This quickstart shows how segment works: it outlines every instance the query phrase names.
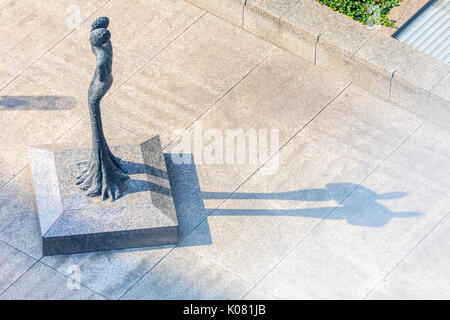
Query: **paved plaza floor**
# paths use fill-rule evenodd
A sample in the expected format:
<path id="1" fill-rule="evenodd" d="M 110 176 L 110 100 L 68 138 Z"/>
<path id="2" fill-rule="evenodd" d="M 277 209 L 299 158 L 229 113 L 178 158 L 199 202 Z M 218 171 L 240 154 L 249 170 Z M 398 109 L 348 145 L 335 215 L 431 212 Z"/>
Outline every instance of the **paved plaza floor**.
<path id="1" fill-rule="evenodd" d="M 0 3 L 0 145 L 0 299 L 417 299 L 450 299 L 450 129 L 399 107 L 182 0 L 8 1 Z M 109 17 L 114 51 L 113 86 L 101 103 L 106 140 L 126 140 L 137 136 L 144 139 L 160 134 L 180 225 L 178 245 L 117 251 L 43 257 L 39 226 L 27 149 L 29 145 L 52 143 L 90 144 L 90 128 L 87 104 L 87 91 L 96 63 L 88 41 L 91 21 L 102 14 Z M 206 134 L 226 137 L 227 129 L 274 133 L 267 150 L 257 149 L 256 162 L 247 151 L 242 162 L 216 157 L 213 164 L 205 155 L 207 143 L 202 143 L 203 153 L 193 146 L 191 161 L 176 163 L 172 155 L 179 154 L 182 137 L 207 140 Z"/>

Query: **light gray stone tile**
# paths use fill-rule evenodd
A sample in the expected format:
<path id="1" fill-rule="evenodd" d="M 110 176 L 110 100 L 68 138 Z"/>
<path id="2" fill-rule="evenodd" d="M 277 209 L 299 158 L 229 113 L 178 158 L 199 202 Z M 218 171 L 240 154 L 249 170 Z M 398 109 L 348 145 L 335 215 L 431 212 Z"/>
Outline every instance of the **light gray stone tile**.
<path id="1" fill-rule="evenodd" d="M 267 163 L 264 168 L 278 168 L 273 175 L 266 175 L 260 170 L 241 186 L 230 198 L 220 205 L 229 194 L 204 191 L 202 195 L 207 211 L 212 211 L 215 207 L 220 206 L 211 215 L 180 244 L 235 273 L 253 283 L 261 279 L 281 259 L 346 197 L 355 189 L 362 180 L 376 165 L 376 160 L 370 163 L 346 156 L 344 152 L 334 147 L 332 143 L 321 144 L 300 134 L 279 152 L 279 161 L 274 158 Z"/>
<path id="2" fill-rule="evenodd" d="M 119 1 L 112 1 L 102 8 L 96 15 L 107 15 L 110 19 L 110 24 L 108 28 L 111 32 L 113 45 L 125 52 L 128 59 L 143 59 L 146 61 L 164 48 L 200 17 L 204 14 L 204 11 L 182 0 L 170 0 L 166 1 L 152 0 L 128 0 L 124 11 L 124 4 Z M 130 75 L 130 69 L 127 74 Z"/>
<path id="3" fill-rule="evenodd" d="M 244 29 L 290 52 L 311 62 L 314 62 L 315 58 L 315 44 L 316 40 L 314 35 L 302 29 L 296 29 L 284 20 L 280 20 L 282 13 L 284 13 L 289 3 L 293 5 L 292 1 L 282 2 L 279 6 L 272 4 L 268 5 L 270 7 L 274 6 L 272 11 L 270 8 L 262 9 L 249 5 L 246 6 L 244 10 Z"/>
<path id="4" fill-rule="evenodd" d="M 54 256 L 44 257 L 41 262 L 68 276 L 74 265 L 80 270 L 80 282 L 87 287 L 110 299 L 118 299 L 150 269 L 155 264 L 168 253 L 171 246 L 133 249 L 116 251 Z"/>
<path id="5" fill-rule="evenodd" d="M 348 196 L 369 173 L 373 170 L 410 134 L 424 121 L 397 107 L 386 105 L 385 101 L 357 87 L 350 87 L 283 149 L 278 156 L 267 163 L 266 167 L 278 168 L 273 175 L 255 174 L 228 199 L 221 205 L 220 204 L 229 194 L 202 189 L 205 206 L 208 212 L 220 205 L 217 210 L 181 243 L 195 252 L 210 259 L 252 282 L 259 280 L 301 239 L 305 236 L 343 200 Z M 391 129 L 390 123 L 403 120 L 403 126 Z M 334 123 L 344 115 L 350 116 L 351 120 L 342 118 L 338 127 Z M 352 219 L 342 218 L 350 223 L 354 223 Z M 377 146 L 372 146 L 378 141 L 383 141 Z M 247 268 L 248 264 L 253 266 L 251 270 Z"/>
<path id="6" fill-rule="evenodd" d="M 240 299 L 251 287 L 249 283 L 217 265 L 193 253 L 189 249 L 182 248 L 180 249 L 175 249 L 158 264 L 123 297 L 125 299 Z"/>
<path id="7" fill-rule="evenodd" d="M 393 80 L 394 84 L 397 79 L 410 83 L 415 86 L 425 90 L 428 92 L 440 82 L 450 71 L 450 65 L 440 61 L 422 52 L 420 52 L 412 48 L 408 48 L 414 52 L 406 52 L 404 59 L 396 71 Z M 406 48 L 402 50 L 406 51 Z"/>
<path id="8" fill-rule="evenodd" d="M 422 117 L 429 119 L 446 127 L 448 127 L 448 119 L 450 119 L 450 115 L 448 111 L 449 101 L 430 94 L 429 90 L 418 86 L 417 85 L 406 80 L 400 76 L 396 77 L 397 73 L 395 73 L 392 82 L 390 99 L 393 103 L 397 104 L 403 108 L 412 112 Z"/>
<path id="9" fill-rule="evenodd" d="M 30 168 L 28 165 L 28 152 L 14 152 L 8 151 L 7 158 L 8 163 L 17 163 L 21 165 L 20 169 L 12 169 L 20 167 L 10 165 L 10 172 L 15 172 L 12 180 L 1 189 L 0 198 L 0 215 L 2 222 L 0 225 L 0 238 L 6 242 L 36 258 L 42 257 L 42 242 L 40 233 L 35 201 L 34 190 Z M 55 138 L 55 142 L 73 143 L 74 147 L 81 144 L 89 146 L 91 137 L 85 132 L 90 132 L 90 123 L 86 116 L 58 140 Z M 105 136 L 109 139 L 114 140 L 118 139 L 124 141 L 129 138 L 135 138 L 136 136 L 116 126 L 109 120 L 105 118 L 104 125 Z M 25 229 L 28 237 L 21 237 Z M 14 176 L 19 170 L 20 174 Z M 20 170 L 26 166 L 25 170 Z"/>
<path id="10" fill-rule="evenodd" d="M 81 99 L 62 93 L 58 90 L 34 83 L 24 78 L 18 78 L 2 91 L 0 97 L 1 114 L 0 123 L 0 145 L 3 153 L 11 157 L 10 161 L 19 162 L 22 169 L 27 163 L 25 155 L 28 145 L 49 143 L 53 142 L 63 134 L 82 118 L 83 114 L 87 112 L 87 104 L 85 107 L 85 99 Z"/>
<path id="11" fill-rule="evenodd" d="M 30 167 L 28 166 L 16 176 L 5 186 L 1 189 L 0 198 L 0 239 L 8 243 L 35 258 L 38 259 L 42 256 L 42 243 L 34 196 L 33 186 Z"/>
<path id="12" fill-rule="evenodd" d="M 105 103 L 105 110 L 123 127 L 132 132 L 143 135 L 147 135 L 152 132 L 161 135 L 163 148 L 171 141 L 175 130 L 186 128 L 267 56 L 273 48 L 273 46 L 238 28 L 212 15 L 208 14 L 203 17 L 152 61 L 141 71 L 132 78 Z"/>
<path id="13" fill-rule="evenodd" d="M 425 121 L 421 118 L 389 103 L 384 99 L 356 86 L 352 85 L 338 97 L 312 122 L 302 132 L 315 140 L 321 141 L 328 140 L 335 142 L 336 147 L 358 158 L 363 158 L 369 161 L 373 158 L 381 160 L 386 158 L 397 146 Z"/>
<path id="14" fill-rule="evenodd" d="M 77 288 L 77 283 L 39 262 L 27 272 L 2 294 L 0 295 L 0 299 L 5 300 L 84 300 L 88 299 L 103 300 L 103 297 L 82 286 Z"/>
<path id="15" fill-rule="evenodd" d="M 334 211 L 257 286 L 259 288 L 282 298 L 303 298 L 326 299 L 332 298 L 363 299 L 427 233 L 436 225 L 449 210 L 448 191 L 412 173 L 409 169 L 387 161 L 344 201 L 342 205 Z"/>
<path id="16" fill-rule="evenodd" d="M 0 292 L 2 292 L 6 289 L 12 284 L 24 273 L 37 261 L 34 259 L 14 248 L 1 241 L 0 242 Z"/>
<path id="17" fill-rule="evenodd" d="M 314 0 L 297 1 L 295 6 L 282 16 L 280 21 L 282 33 L 286 37 L 280 37 L 282 44 L 288 43 L 291 45 L 280 45 L 284 48 L 294 53 L 298 52 L 300 56 L 305 58 L 326 69 L 354 82 L 360 80 L 362 83 L 368 79 L 364 77 L 365 70 L 360 70 L 361 66 L 353 59 L 353 54 L 361 47 L 372 37 L 376 34 L 377 30 L 368 28 L 342 14 L 332 11 L 327 7 Z"/>
<path id="18" fill-rule="evenodd" d="M 180 34 L 191 24 L 202 15 L 203 11 L 181 0 L 162 1 L 154 0 L 133 0 L 127 3 L 126 11 L 120 1 L 111 1 L 95 13 L 98 16 L 105 15 L 110 18 L 111 39 L 114 50 L 114 64 L 113 69 L 114 82 L 109 94 L 113 92 L 115 88 L 125 81 L 147 61 L 171 42 L 174 38 Z M 84 23 L 26 71 L 24 75 L 33 81 L 46 84 L 81 99 L 86 97 L 90 81 L 95 68 L 95 58 L 91 51 L 90 45 L 88 40 L 92 19 Z M 142 30 L 137 37 L 136 30 Z"/>
<path id="19" fill-rule="evenodd" d="M 93 0 L 77 3 L 70 0 L 53 1 L 52 3 L 46 2 L 38 2 L 30 0 L 22 1 L 6 1 L 2 10 L 5 16 L 1 19 L 3 28 L 0 32 L 0 41 L 3 45 L 0 49 L 0 55 L 2 58 L 2 64 L 6 66 L 11 73 L 16 74 L 21 72 L 78 26 L 83 20 L 94 12 L 99 7 L 107 1 L 105 0 Z"/>
<path id="20" fill-rule="evenodd" d="M 431 90 L 431 94 L 434 94 L 439 96 L 448 101 L 450 101 L 450 73 L 449 73 Z"/>
<path id="21" fill-rule="evenodd" d="M 274 0 L 270 1 L 264 0 L 247 0 L 245 6 L 261 14 L 269 16 L 275 18 L 279 18 L 296 4 L 299 0 Z"/>
<path id="22" fill-rule="evenodd" d="M 450 257 L 448 251 L 450 244 L 450 221 L 449 216 L 447 216 L 391 273 L 368 295 L 367 299 L 449 299 L 450 295 Z"/>
<path id="23" fill-rule="evenodd" d="M 264 300 L 279 300 L 279 298 L 271 294 L 261 290 L 257 288 L 254 288 L 247 294 L 242 298 L 245 300 L 259 300 L 257 301 Z"/>
<path id="24" fill-rule="evenodd" d="M 238 26 L 242 26 L 243 2 L 243 0 L 185 0 L 191 3 L 225 20 Z"/>
<path id="25" fill-rule="evenodd" d="M 179 185 L 194 185 L 186 195 L 180 198 L 181 207 L 185 210 L 187 219 L 180 218 L 180 241 L 195 227 L 228 195 L 233 191 L 262 164 L 267 160 L 268 155 L 273 154 L 328 102 L 341 90 L 345 87 L 346 83 L 338 80 L 330 75 L 285 52 L 280 50 L 263 63 L 208 112 L 193 126 L 183 138 L 187 137 L 190 151 L 180 151 L 180 141 L 176 141 L 167 148 L 167 153 L 177 153 L 182 152 L 194 154 L 193 163 L 177 167 L 183 175 Z M 203 151 L 192 148 L 191 143 L 209 129 L 219 132 L 225 137 L 227 129 L 267 129 L 269 135 L 271 129 L 280 129 L 280 142 L 276 136 L 273 140 L 268 138 L 267 152 L 258 154 L 260 163 L 251 163 L 247 151 L 242 164 L 238 163 L 227 162 L 225 152 L 222 158 L 211 159 L 207 156 L 203 157 Z M 222 193 L 222 198 L 211 207 L 204 208 L 201 191 Z M 210 244 L 210 233 L 206 227 L 200 235 L 201 244 Z M 330 87 L 316 86 L 325 78 L 330 78 Z M 278 112 L 282 105 L 285 112 Z M 177 198 L 174 203 L 177 207 Z M 311 91 L 315 93 L 310 96 Z M 259 110 L 256 114 L 254 110 Z"/>

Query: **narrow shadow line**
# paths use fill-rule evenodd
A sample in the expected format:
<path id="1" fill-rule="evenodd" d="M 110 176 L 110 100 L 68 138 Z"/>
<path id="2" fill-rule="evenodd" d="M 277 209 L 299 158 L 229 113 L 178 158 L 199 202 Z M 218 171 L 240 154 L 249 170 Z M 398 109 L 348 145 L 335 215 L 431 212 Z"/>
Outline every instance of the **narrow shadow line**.
<path id="1" fill-rule="evenodd" d="M 77 102 L 75 98 L 68 96 L 0 96 L 0 110 L 67 110 L 75 108 Z"/>

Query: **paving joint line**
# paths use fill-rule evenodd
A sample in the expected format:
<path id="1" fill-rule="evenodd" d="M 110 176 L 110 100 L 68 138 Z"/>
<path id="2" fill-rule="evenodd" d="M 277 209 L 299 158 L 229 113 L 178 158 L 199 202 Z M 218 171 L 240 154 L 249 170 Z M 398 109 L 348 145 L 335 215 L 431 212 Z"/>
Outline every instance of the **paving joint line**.
<path id="1" fill-rule="evenodd" d="M 20 72 L 16 75 L 7 83 L 2 87 L 0 88 L 0 92 L 2 91 L 18 78 L 21 76 L 29 69 L 39 60 L 52 50 L 65 39 L 69 36 L 89 19 L 97 12 L 113 0 L 108 0 L 103 4 L 101 5 L 97 8 L 85 19 L 76 27 L 74 28 L 66 34 L 55 43 L 47 50 L 43 53 Z"/>
<path id="2" fill-rule="evenodd" d="M 257 64 L 246 74 L 239 80 L 228 90 L 222 95 L 209 107 L 202 113 L 181 133 L 173 139 L 162 149 L 163 151 L 169 147 L 173 141 L 174 141 L 191 127 L 197 121 L 201 118 L 211 109 L 224 97 L 230 92 L 249 75 L 260 65 L 272 55 L 276 48 L 273 48 L 267 56 L 265 57 Z M 119 299 L 120 300 L 124 296 L 135 286 L 149 273 L 169 254 L 176 248 L 178 247 L 178 244 L 171 249 L 160 259 L 141 277 L 129 288 L 127 290 Z M 204 221 L 203 219 L 198 225 L 194 227 L 194 228 L 183 240 Z"/>
<path id="3" fill-rule="evenodd" d="M 18 281 L 29 271 L 40 261 L 38 260 L 37 260 L 24 272 L 15 280 L 6 288 L 0 293 L 0 297 L 9 289 Z"/>
<path id="4" fill-rule="evenodd" d="M 254 286 L 251 290 L 252 290 L 272 272 L 281 262 L 285 260 L 289 254 L 303 243 L 312 233 L 320 225 L 339 207 L 337 205 L 309 231 L 301 240 L 297 243 L 274 265 L 260 280 L 256 282 Z M 412 135 L 413 135 L 425 124 L 426 120 L 425 120 L 406 137 L 393 151 L 372 170 L 366 177 L 362 179 L 358 185 L 343 199 L 339 203 L 339 205 L 345 202 L 353 193 L 357 189 L 374 173 L 405 143 L 409 140 Z"/>
<path id="5" fill-rule="evenodd" d="M 345 91 L 350 87 L 352 83 L 351 82 L 346 86 L 332 99 L 328 103 L 311 119 L 286 142 L 283 145 L 280 149 L 271 156 L 258 168 L 248 177 L 225 199 L 213 210 L 183 238 L 180 243 L 184 240 L 193 232 L 209 217 L 226 201 L 238 190 L 267 163 L 278 153 L 293 139 L 311 122 L 323 111 L 337 98 Z M 157 262 L 147 273 L 151 271 L 157 264 L 164 259 L 168 255 L 165 255 L 162 259 Z M 178 244 L 168 252 L 168 254 L 175 248 L 179 247 L 179 244 Z M 254 288 L 253 286 L 244 296 Z M 137 281 L 139 282 L 142 278 Z M 138 283 L 136 282 L 135 286 Z M 129 290 L 134 286 L 133 285 Z"/>
<path id="6" fill-rule="evenodd" d="M 184 30 L 159 51 L 142 65 L 129 77 L 121 83 L 104 99 L 105 101 L 109 98 L 121 87 L 140 71 L 152 60 L 183 34 L 193 25 L 204 16 L 207 12 L 206 11 L 198 18 Z M 112 0 L 108 0 L 106 3 L 97 9 L 76 28 L 74 29 L 51 48 L 43 54 L 38 58 L 24 70 L 0 90 L 0 92 L 27 70 L 35 63 L 46 54 L 50 51 L 58 44 L 62 41 L 74 31 L 87 21 L 90 17 Z M 88 113 L 87 112 L 83 112 L 82 116 L 71 126 L 58 137 L 54 139 L 52 143 L 56 142 L 69 132 L 71 130 L 81 121 L 85 118 Z M 0 190 L 6 186 L 10 182 L 29 165 L 26 165 L 9 179 L 9 180 L 2 185 L 0 185 Z M 116 123 L 117 126 L 135 135 L 137 134 L 126 129 Z"/>
<path id="7" fill-rule="evenodd" d="M 377 285 L 376 285 L 367 293 L 363 299 L 364 300 L 366 300 L 371 293 L 382 283 L 383 283 L 392 272 L 410 255 L 427 237 L 448 217 L 450 213 L 447 213 L 444 217 L 423 236 L 414 247 L 410 249 L 400 261 L 396 264 L 394 266 L 380 281 Z"/>
<path id="8" fill-rule="evenodd" d="M 42 257 L 43 258 L 45 257 L 43 256 L 36 262 L 38 262 L 49 268 L 57 273 L 61 275 L 66 279 L 69 279 L 69 277 L 65 274 L 61 272 L 57 269 L 42 261 Z M 112 300 L 110 299 L 102 294 L 101 294 L 95 290 L 89 287 L 81 281 L 78 281 L 74 280 L 76 283 L 94 293 L 106 299 L 107 300 Z"/>
<path id="9" fill-rule="evenodd" d="M 207 14 L 206 10 L 203 14 L 196 19 L 188 26 L 171 40 L 162 48 L 139 67 L 125 80 L 116 87 L 114 91 L 109 94 L 107 98 L 111 96 L 126 83 L 133 77 L 141 71 L 155 58 L 168 47 L 174 42 L 178 39 L 195 24 Z"/>
<path id="10" fill-rule="evenodd" d="M 246 78 L 257 68 L 264 62 L 273 54 L 276 49 L 276 47 L 269 52 L 269 54 L 265 57 L 258 63 L 247 73 L 231 87 L 224 93 L 214 102 L 208 107 L 195 119 L 178 135 L 167 144 L 163 149 L 164 150 L 165 149 L 173 143 L 177 138 L 181 136 L 188 130 L 207 113 L 219 102 L 238 85 Z"/>

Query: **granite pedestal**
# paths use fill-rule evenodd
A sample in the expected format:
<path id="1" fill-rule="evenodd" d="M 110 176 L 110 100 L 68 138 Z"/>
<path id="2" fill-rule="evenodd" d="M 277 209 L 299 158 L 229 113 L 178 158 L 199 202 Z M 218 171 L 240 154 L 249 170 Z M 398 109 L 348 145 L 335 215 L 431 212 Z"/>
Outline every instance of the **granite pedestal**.
<path id="1" fill-rule="evenodd" d="M 103 200 L 99 197 L 89 197 L 75 183 L 80 161 L 89 159 L 90 149 L 81 149 L 59 144 L 43 145 L 28 147 L 43 244 L 43 255 L 65 254 L 163 245 L 176 243 L 178 223 L 164 158 L 158 135 L 144 142 L 132 141 L 125 145 L 110 143 L 110 150 L 121 159 L 130 178 L 127 182 L 127 189 L 121 197 L 115 201 Z"/>

